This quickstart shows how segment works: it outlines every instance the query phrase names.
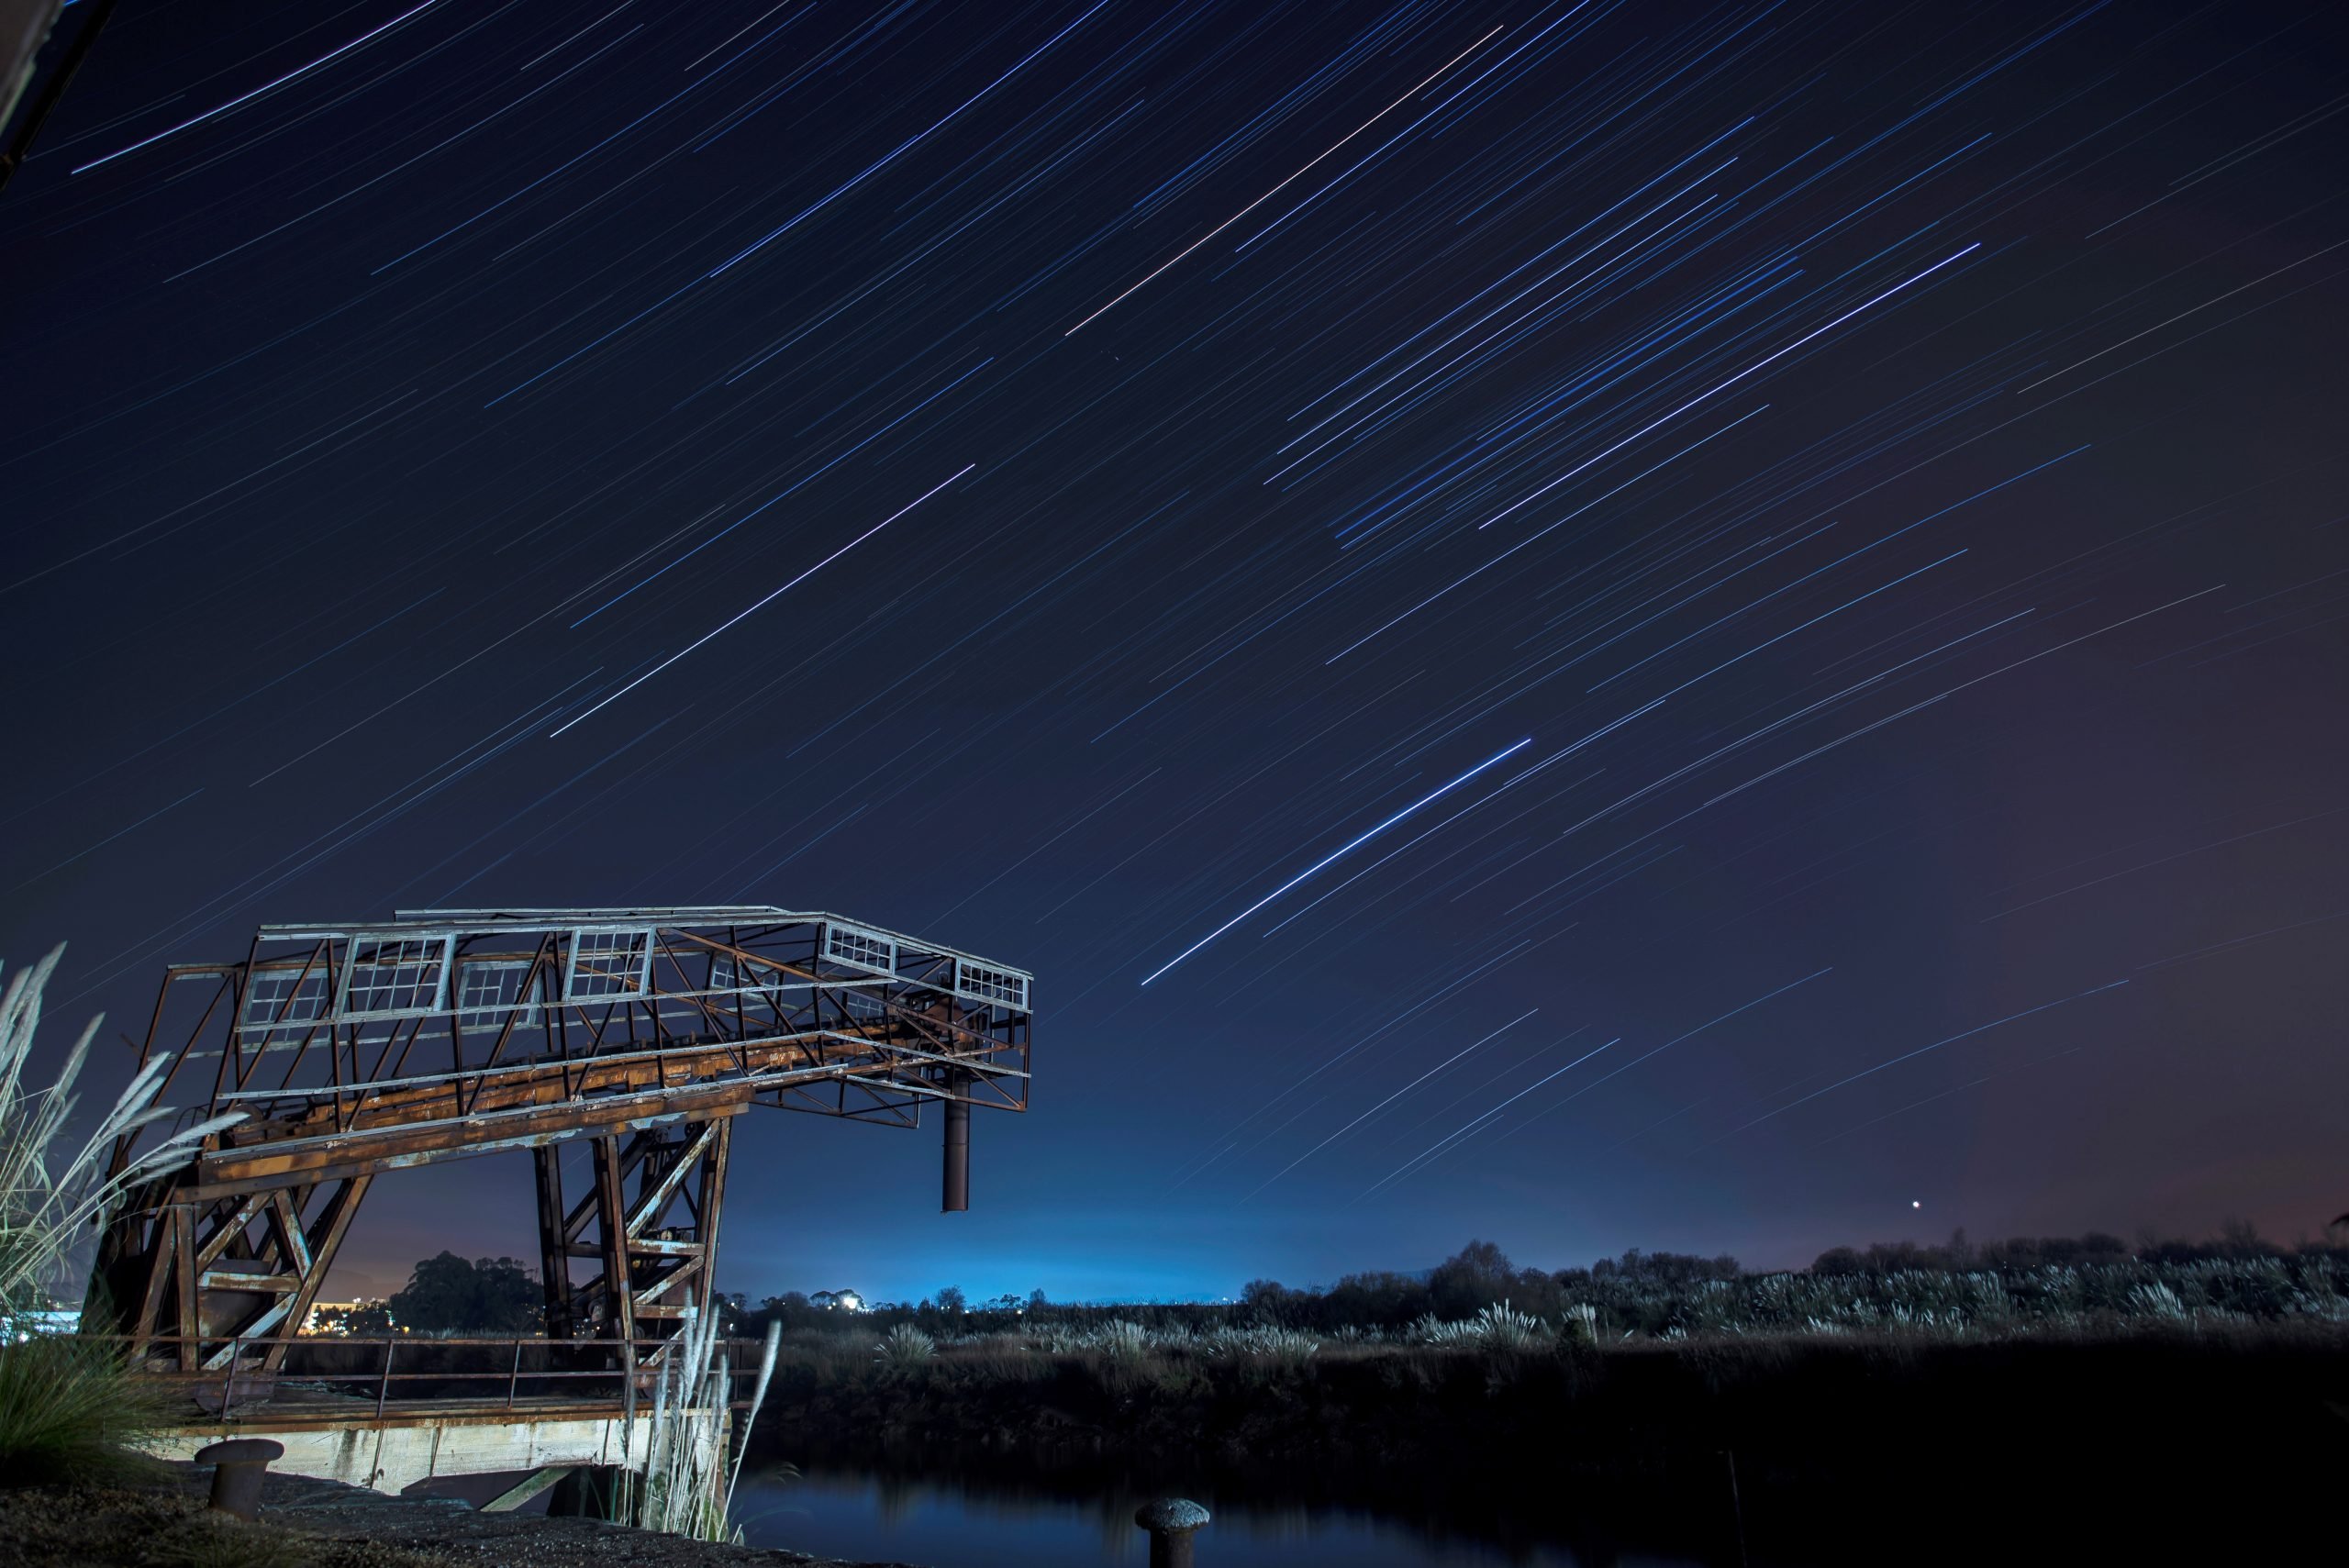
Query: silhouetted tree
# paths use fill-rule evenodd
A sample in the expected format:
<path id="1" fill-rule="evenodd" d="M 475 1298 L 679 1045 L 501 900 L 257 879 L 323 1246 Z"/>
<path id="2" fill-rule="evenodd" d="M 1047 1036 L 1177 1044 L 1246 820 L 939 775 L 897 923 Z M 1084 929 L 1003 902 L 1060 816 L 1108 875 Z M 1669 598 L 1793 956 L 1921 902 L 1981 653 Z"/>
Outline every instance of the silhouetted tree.
<path id="1" fill-rule="evenodd" d="M 502 1334 L 529 1332 L 541 1327 L 543 1297 L 539 1284 L 522 1263 L 511 1258 L 466 1260 L 447 1251 L 416 1264 L 406 1288 L 391 1297 L 387 1305 L 392 1318 L 404 1329 L 417 1332 Z"/>
<path id="2" fill-rule="evenodd" d="M 1475 1239 L 1431 1273 L 1429 1284 L 1438 1313 L 1450 1318 L 1466 1317 L 1505 1298 L 1516 1276 L 1515 1267 L 1497 1244 Z"/>
<path id="3" fill-rule="evenodd" d="M 1431 1295 L 1426 1283 L 1408 1275 L 1389 1272 L 1376 1272 L 1346 1275 L 1326 1293 L 1317 1324 L 1332 1329 L 1351 1324 L 1398 1328 L 1431 1309 Z"/>
<path id="4" fill-rule="evenodd" d="M 392 1316 L 385 1304 L 381 1302 L 362 1302 L 353 1307 L 342 1318 L 343 1332 L 351 1337 L 368 1338 L 382 1338 L 390 1334 L 394 1328 Z"/>
<path id="5" fill-rule="evenodd" d="M 1247 1282 L 1242 1288 L 1241 1298 L 1243 1303 L 1252 1307 L 1275 1307 L 1290 1293 L 1279 1282 L 1269 1279 L 1260 1278 Z"/>

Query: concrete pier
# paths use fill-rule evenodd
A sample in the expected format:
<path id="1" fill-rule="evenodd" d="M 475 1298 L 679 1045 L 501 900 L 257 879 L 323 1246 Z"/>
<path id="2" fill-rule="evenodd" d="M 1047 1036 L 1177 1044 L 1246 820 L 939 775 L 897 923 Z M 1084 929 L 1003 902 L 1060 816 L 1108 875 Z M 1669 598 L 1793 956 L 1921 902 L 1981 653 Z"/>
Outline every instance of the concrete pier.
<path id="1" fill-rule="evenodd" d="M 435 1478 L 568 1470 L 583 1466 L 641 1469 L 652 1437 L 649 1414 L 640 1407 L 633 1424 L 620 1409 L 551 1402 L 487 1410 L 454 1404 L 392 1404 L 376 1415 L 372 1402 L 316 1396 L 306 1399 L 282 1388 L 278 1398 L 236 1410 L 233 1419 L 199 1418 L 157 1430 L 141 1446 L 160 1458 L 191 1461 L 197 1450 L 227 1437 L 266 1437 L 285 1445 L 273 1470 L 397 1495 Z M 717 1441 L 727 1441 L 731 1414 L 716 1424 Z"/>

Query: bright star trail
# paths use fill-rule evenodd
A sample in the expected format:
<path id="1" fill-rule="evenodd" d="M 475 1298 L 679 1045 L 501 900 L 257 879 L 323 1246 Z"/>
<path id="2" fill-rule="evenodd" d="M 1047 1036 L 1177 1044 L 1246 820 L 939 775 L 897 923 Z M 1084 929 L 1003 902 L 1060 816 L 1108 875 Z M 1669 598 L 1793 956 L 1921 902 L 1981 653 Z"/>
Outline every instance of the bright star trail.
<path id="1" fill-rule="evenodd" d="M 976 467 L 969 464 L 859 535 L 699 638 L 607 695 L 550 732 L 550 737 L 558 736 L 717 638 L 871 538 Z"/>
<path id="2" fill-rule="evenodd" d="M 1141 984 L 1146 985 L 1267 905 L 1364 843 L 1419 809 L 1532 742 L 1529 737 L 1504 750 L 1364 832 L 1296 874 L 1141 979 Z"/>
<path id="3" fill-rule="evenodd" d="M 1029 4 L 359 0 L 316 10 L 120 1 L 0 196 L 0 584 L 12 763 L 0 785 L 0 964 L 70 944 L 49 1009 L 136 1034 L 165 963 L 238 958 L 260 922 L 370 920 L 403 908 L 762 903 L 870 918 L 1036 972 L 1036 1115 L 973 1119 L 987 1201 L 906 1240 L 931 1162 L 798 1117 L 743 1125 L 736 1179 L 826 1203 L 730 1219 L 724 1288 L 1188 1296 L 1435 1263 L 1477 1235 L 1552 1268 L 1639 1245 L 1797 1265 L 1839 1242 L 2212 1229 L 2235 1215 L 2294 1237 L 2340 1213 L 2349 793 L 2348 14 L 2317 4 L 1952 6 L 1608 0 L 1035 0 Z M 527 1254 L 536 1220 L 455 1167 L 371 1199 L 341 1290 L 396 1284 L 427 1229 L 465 1255 Z M 95 6 L 72 5 L 41 59 L 37 93 Z"/>

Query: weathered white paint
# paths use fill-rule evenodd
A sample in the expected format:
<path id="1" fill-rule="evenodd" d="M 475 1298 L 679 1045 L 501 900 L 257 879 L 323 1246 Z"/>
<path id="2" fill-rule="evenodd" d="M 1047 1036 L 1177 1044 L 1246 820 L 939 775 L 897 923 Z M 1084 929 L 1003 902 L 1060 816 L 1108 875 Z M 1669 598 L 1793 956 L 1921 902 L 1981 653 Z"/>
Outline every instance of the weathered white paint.
<path id="1" fill-rule="evenodd" d="M 228 1424 L 209 1423 L 161 1429 L 140 1445 L 149 1451 L 166 1459 L 192 1460 L 196 1451 L 225 1437 L 268 1438 L 284 1443 L 286 1452 L 271 1465 L 273 1471 L 328 1479 L 395 1495 L 428 1478 L 539 1470 L 547 1466 L 603 1465 L 641 1469 L 651 1439 L 650 1421 L 640 1416 L 633 1434 L 623 1434 L 628 1420 L 621 1417 L 485 1420 L 478 1417 L 390 1418 L 380 1425 L 322 1427 L 315 1420 L 272 1422 L 264 1409 Z"/>

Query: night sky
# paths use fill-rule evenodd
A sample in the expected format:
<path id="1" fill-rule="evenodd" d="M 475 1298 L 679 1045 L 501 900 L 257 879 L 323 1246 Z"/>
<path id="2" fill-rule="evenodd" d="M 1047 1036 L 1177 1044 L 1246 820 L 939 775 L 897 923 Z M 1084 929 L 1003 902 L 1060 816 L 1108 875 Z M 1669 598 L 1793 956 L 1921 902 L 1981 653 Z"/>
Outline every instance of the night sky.
<path id="1" fill-rule="evenodd" d="M 9 765 L 0 776 L 0 956 L 72 944 L 50 1008 L 53 1049 L 93 1010 L 136 1034 L 165 962 L 239 958 L 256 923 L 386 918 L 395 907 L 754 902 L 847 913 L 1036 972 L 1035 1110 L 974 1118 L 974 1212 L 939 1216 L 937 1137 L 758 1111 L 739 1130 L 720 1279 L 727 1289 L 1180 1296 L 1435 1262 L 1474 1235 L 1551 1268 L 1640 1245 L 1797 1264 L 1839 1241 L 2257 1224 L 2288 1240 L 2348 1207 L 2349 673 L 2349 52 L 2334 6 L 1505 3 L 367 0 L 339 6 L 126 0 L 0 204 L 0 617 Z M 386 1180 L 356 1227 L 339 1287 L 390 1289 L 429 1251 L 532 1253 L 528 1162 L 506 1156 Z"/>

